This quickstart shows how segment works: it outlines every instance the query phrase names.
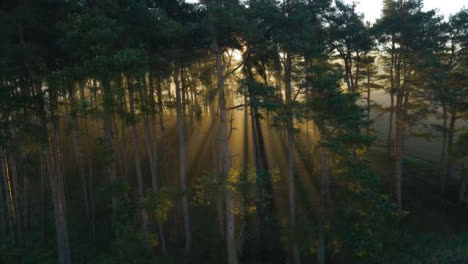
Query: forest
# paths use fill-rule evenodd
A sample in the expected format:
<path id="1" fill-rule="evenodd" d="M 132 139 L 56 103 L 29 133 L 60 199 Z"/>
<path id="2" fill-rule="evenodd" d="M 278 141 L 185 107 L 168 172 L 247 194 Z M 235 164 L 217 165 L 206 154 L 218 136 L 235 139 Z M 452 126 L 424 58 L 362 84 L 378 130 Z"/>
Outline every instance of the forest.
<path id="1" fill-rule="evenodd" d="M 353 3 L 337 0 L 1 0 L 0 9 L 0 263 L 11 264 L 121 264 L 131 263 L 188 264 L 294 264 L 309 263 L 468 264 L 468 11 L 460 3 L 459 12 L 447 16 L 424 8 L 423 0 L 383 0 L 383 11 L 374 24 L 366 21 Z"/>

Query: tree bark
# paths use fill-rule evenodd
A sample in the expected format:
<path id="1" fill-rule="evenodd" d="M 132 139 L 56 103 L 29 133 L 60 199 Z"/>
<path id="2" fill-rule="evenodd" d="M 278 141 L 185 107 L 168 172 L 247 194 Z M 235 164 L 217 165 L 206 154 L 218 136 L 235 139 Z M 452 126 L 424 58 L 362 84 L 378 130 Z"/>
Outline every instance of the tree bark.
<path id="1" fill-rule="evenodd" d="M 102 80 L 103 96 L 104 118 L 104 141 L 106 153 L 108 155 L 106 158 L 106 167 L 108 179 L 111 184 L 115 182 L 116 178 L 116 169 L 115 165 L 113 141 L 114 141 L 113 128 L 113 107 L 114 102 L 111 88 L 110 83 L 106 80 Z M 117 197 L 112 193 L 112 206 L 114 213 L 117 207 Z"/>
<path id="2" fill-rule="evenodd" d="M 15 158 L 13 154 L 7 155 L 7 160 L 9 172 L 10 179 L 13 185 L 13 197 L 14 201 L 12 204 L 15 217 L 15 224 L 17 239 L 18 244 L 22 247 L 24 247 L 23 224 L 21 215 L 20 200 L 20 193 L 18 181 L 18 173 Z"/>
<path id="3" fill-rule="evenodd" d="M 404 148 L 404 140 L 405 126 L 404 122 L 405 122 L 403 115 L 403 107 L 402 102 L 403 98 L 402 91 L 397 97 L 396 122 L 395 148 L 395 165 L 396 187 L 396 193 L 398 212 L 401 213 L 403 209 L 402 191 L 403 179 L 403 170 Z"/>
<path id="4" fill-rule="evenodd" d="M 136 123 L 137 125 L 134 102 L 134 88 L 132 83 L 130 79 L 128 79 L 129 100 L 130 106 L 130 113 L 133 119 L 131 124 L 132 138 L 134 150 L 134 155 L 136 171 L 137 176 L 138 192 L 138 198 L 139 196 L 138 202 L 139 200 L 140 204 L 144 197 L 144 186 L 143 179 L 139 149 L 139 143 Z M 148 220 L 148 216 L 146 210 L 140 207 L 140 212 L 142 224 L 142 230 L 144 235 L 146 239 L 149 238 Z"/>
<path id="5" fill-rule="evenodd" d="M 292 227 L 293 233 L 295 233 L 296 227 L 296 216 L 295 193 L 295 179 L 294 156 L 294 116 L 292 108 L 292 85 L 291 81 L 292 77 L 292 62 L 291 53 L 288 51 L 286 54 L 285 77 L 285 91 L 287 114 L 287 129 L 288 151 L 288 192 L 289 210 L 290 226 Z M 292 249 L 293 259 L 295 264 L 300 264 L 301 262 L 300 255 L 297 243 L 294 238 L 292 242 Z"/>
<path id="6" fill-rule="evenodd" d="M 89 223 L 90 218 L 90 214 L 89 201 L 88 191 L 85 174 L 84 162 L 80 144 L 78 126 L 79 128 L 76 111 L 77 111 L 76 107 L 76 103 L 74 93 L 74 91 L 70 91 L 70 98 L 71 104 L 73 108 L 71 112 L 72 126 L 73 127 L 72 134 L 72 143 L 77 165 L 78 167 L 78 172 L 80 176 L 82 188 L 83 199 L 86 219 Z"/>
<path id="7" fill-rule="evenodd" d="M 162 158 L 164 166 L 164 171 L 166 181 L 167 179 L 169 174 L 168 161 L 168 157 L 167 140 L 165 131 L 164 120 L 164 107 L 162 97 L 162 92 L 161 81 L 159 77 L 157 77 L 156 81 L 157 81 L 156 85 L 157 91 L 157 104 L 159 115 L 159 126 L 160 132 L 163 151 L 162 152 Z"/>
<path id="8" fill-rule="evenodd" d="M 450 113 L 450 120 L 448 132 L 448 150 L 447 171 L 447 180 L 452 180 L 455 175 L 455 168 L 456 164 L 455 157 L 455 147 L 454 143 L 455 133 L 455 127 L 457 118 L 457 114 L 456 107 L 452 107 Z"/>
<path id="9" fill-rule="evenodd" d="M 63 176 L 61 175 L 60 162 L 58 159 L 58 144 L 55 129 L 49 133 L 49 155 L 45 154 L 46 157 L 52 196 L 53 199 L 56 232 L 58 251 L 58 264 L 71 264 L 71 254 L 68 233 L 68 227 L 66 219 L 66 208 L 64 187 Z"/>
<path id="10" fill-rule="evenodd" d="M 186 152 L 185 131 L 184 110 L 182 104 L 181 92 L 180 79 L 180 66 L 175 64 L 174 79 L 176 90 L 176 99 L 177 123 L 179 143 L 180 186 L 182 197 L 182 205 L 184 224 L 185 246 L 185 253 L 190 253 L 192 245 L 190 219 L 188 199 L 187 193 L 186 172 Z"/>
<path id="11" fill-rule="evenodd" d="M 229 141 L 227 127 L 227 115 L 225 95 L 225 85 L 224 68 L 222 60 L 222 53 L 215 39 L 214 44 L 216 55 L 217 82 L 219 106 L 220 122 L 221 152 L 221 174 L 227 177 L 231 168 L 231 163 L 229 149 Z M 237 245 L 235 235 L 235 224 L 234 207 L 232 194 L 232 190 L 229 188 L 225 188 L 226 219 L 226 238 L 228 257 L 228 264 L 238 264 Z"/>
<path id="12" fill-rule="evenodd" d="M 329 176 L 328 151 L 328 149 L 324 146 L 320 147 L 321 155 L 321 186 L 320 190 L 321 194 L 320 205 L 320 211 L 319 234 L 318 257 L 318 264 L 325 264 L 326 254 L 326 233 L 325 226 L 328 219 L 328 210 L 327 210 L 329 199 L 330 201 L 329 184 L 330 181 Z"/>
<path id="13" fill-rule="evenodd" d="M 440 173 L 440 189 L 441 193 L 445 193 L 447 178 L 447 167 L 446 163 L 447 157 L 447 129 L 448 113 L 446 103 L 442 103 L 443 118 L 442 127 L 442 137 L 441 156 L 440 165 L 442 169 Z"/>
<path id="14" fill-rule="evenodd" d="M 13 191 L 12 184 L 10 176 L 6 154 L 4 150 L 0 150 L 0 155 L 2 167 L 2 172 L 5 189 L 5 197 L 7 210 L 7 217 L 6 215 L 7 220 L 9 233 L 10 237 L 10 240 L 13 244 L 16 241 L 14 228 L 16 221 L 15 213 L 14 208 Z"/>
<path id="15" fill-rule="evenodd" d="M 3 237 L 7 237 L 8 232 L 7 219 L 7 215 L 8 215 L 5 208 L 4 195 L 2 180 L 0 180 L 0 208 L 1 220 L 0 218 L 1 224 L 1 234 Z M 6 187 L 5 190 L 6 192 Z M 0 158 L 1 160 L 1 156 Z"/>

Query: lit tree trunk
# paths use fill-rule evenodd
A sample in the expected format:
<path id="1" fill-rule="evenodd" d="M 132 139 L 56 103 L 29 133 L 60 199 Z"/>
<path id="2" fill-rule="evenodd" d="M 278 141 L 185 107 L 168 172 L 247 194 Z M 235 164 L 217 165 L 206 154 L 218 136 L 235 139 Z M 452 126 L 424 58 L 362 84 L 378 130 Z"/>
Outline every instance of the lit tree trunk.
<path id="1" fill-rule="evenodd" d="M 389 123 L 387 137 L 387 152 L 390 156 L 391 153 L 392 139 L 393 128 L 395 107 L 394 104 L 394 97 L 393 92 L 390 93 L 391 103 L 390 110 Z"/>
<path id="2" fill-rule="evenodd" d="M 139 144 L 136 123 L 137 125 L 134 102 L 134 88 L 132 82 L 128 79 L 129 100 L 130 106 L 130 113 L 133 118 L 131 126 L 132 136 L 134 151 L 135 164 L 137 177 L 138 190 L 139 202 L 143 200 L 144 193 L 143 178 L 141 164 L 139 149 Z M 149 236 L 148 221 L 148 216 L 145 210 L 141 207 L 140 212 L 142 220 L 142 230 L 146 240 Z"/>
<path id="3" fill-rule="evenodd" d="M 184 223 L 185 245 L 185 252 L 188 253 L 191 251 L 191 233 L 190 220 L 188 198 L 187 194 L 186 171 L 186 152 L 185 131 L 184 110 L 182 105 L 181 90 L 179 78 L 180 78 L 180 70 L 179 65 L 175 65 L 174 78 L 175 85 L 176 89 L 176 99 L 177 123 L 179 143 L 179 147 L 180 175 L 180 179 L 182 198 L 182 206 Z"/>
<path id="4" fill-rule="evenodd" d="M 121 127 L 120 132 L 120 142 L 119 140 L 119 136 L 117 124 L 117 120 L 115 120 L 115 128 L 116 134 L 115 132 L 116 144 L 116 154 L 119 154 L 120 162 L 118 162 L 120 170 L 120 176 L 127 180 L 128 180 L 129 170 L 129 166 L 128 149 L 126 129 L 127 122 L 121 119 L 120 122 Z M 118 82 L 119 88 L 122 92 L 120 93 L 119 102 L 121 109 L 124 113 L 127 113 L 127 109 L 126 92 L 123 85 L 123 81 L 120 77 Z"/>
<path id="5" fill-rule="evenodd" d="M 72 124 L 73 128 L 72 133 L 72 143 L 77 165 L 78 165 L 78 172 L 80 176 L 82 187 L 83 199 L 84 203 L 85 215 L 88 222 L 90 219 L 90 212 L 88 196 L 87 184 L 86 180 L 83 155 L 82 154 L 80 144 L 78 126 L 79 128 L 76 111 L 77 111 L 75 98 L 74 91 L 70 91 L 70 99 L 72 107 L 71 114 Z"/>
<path id="6" fill-rule="evenodd" d="M 49 89 L 49 105 L 51 121 L 47 122 L 44 114 L 42 117 L 42 121 L 47 132 L 49 148 L 49 155 L 46 155 L 49 171 L 49 177 L 54 205 L 54 211 L 56 222 L 57 245 L 59 246 L 59 263 L 67 264 L 71 263 L 71 252 L 67 219 L 66 194 L 66 185 L 64 171 L 63 153 L 60 134 L 60 121 L 56 115 L 58 108 L 58 92 L 54 89 Z M 46 101 L 41 96 L 42 102 Z M 45 109 L 44 110 L 40 113 L 45 114 Z"/>
<path id="7" fill-rule="evenodd" d="M 225 214 L 224 207 L 224 198 L 223 189 L 221 185 L 218 190 L 218 196 L 216 200 L 217 218 L 219 233 L 221 237 L 225 238 L 225 223 L 224 219 Z M 213 137 L 211 149 L 212 153 L 213 171 L 217 178 L 222 181 L 221 177 L 220 168 L 220 161 L 218 153 L 220 148 L 218 144 L 219 140 L 217 136 Z M 218 120 L 215 101 L 209 102 L 211 118 L 211 124 L 210 131 L 216 131 L 216 135 L 218 133 L 218 124 L 217 120 Z"/>
<path id="8" fill-rule="evenodd" d="M 0 208 L 1 220 L 0 218 L 1 224 L 1 233 L 2 237 L 7 237 L 8 230 L 7 221 L 7 213 L 4 204 L 5 204 L 4 199 L 4 195 L 2 183 L 4 181 L 0 180 Z M 1 155 L 0 158 L 1 160 Z M 2 178 L 3 180 L 3 175 Z M 6 187 L 5 190 L 6 192 Z"/>
<path id="9" fill-rule="evenodd" d="M 13 193 L 12 184 L 9 171 L 7 159 L 6 154 L 3 150 L 0 150 L 0 155 L 2 167 L 2 172 L 5 189 L 5 196 L 7 212 L 7 221 L 10 238 L 10 240 L 13 244 L 15 241 L 15 233 L 14 228 L 16 220 L 14 208 Z"/>
<path id="10" fill-rule="evenodd" d="M 146 145 L 148 155 L 150 162 L 151 175 L 152 183 L 152 191 L 157 193 L 158 189 L 158 185 L 157 162 L 158 158 L 157 154 L 156 135 L 156 115 L 155 117 L 156 105 L 154 99 L 154 82 L 153 77 L 151 71 L 148 76 L 149 80 L 149 93 L 148 97 L 151 116 L 150 114 L 151 121 L 148 120 L 148 115 L 146 115 L 145 126 L 146 133 L 145 134 Z M 164 229 L 162 223 L 158 223 L 158 229 L 161 245 L 161 250 L 163 255 L 167 255 L 166 242 L 164 234 Z"/>
<path id="11" fill-rule="evenodd" d="M 105 164 L 106 166 L 107 173 L 110 183 L 113 183 L 116 179 L 116 169 L 115 164 L 113 143 L 114 139 L 113 130 L 113 107 L 114 102 L 111 88 L 110 83 L 106 80 L 102 80 L 103 96 L 104 118 L 104 137 L 105 151 L 107 155 Z M 112 205 L 114 213 L 117 206 L 117 198 L 113 193 L 112 198 Z"/>
<path id="12" fill-rule="evenodd" d="M 44 155 L 41 153 L 39 153 L 40 159 L 40 166 L 41 186 L 41 203 L 40 207 L 41 223 L 41 243 L 43 244 L 45 243 L 46 235 L 46 207 L 45 203 L 46 195 L 46 185 L 45 187 L 46 181 L 45 177 L 46 173 L 46 166 L 44 163 Z"/>
<path id="13" fill-rule="evenodd" d="M 288 110 L 287 115 L 287 129 L 288 151 L 288 189 L 289 211 L 290 224 L 293 230 L 296 230 L 296 216 L 295 193 L 295 178 L 294 159 L 293 155 L 294 151 L 294 125 L 292 105 L 292 85 L 291 81 L 292 63 L 291 53 L 288 51 L 286 54 L 285 77 L 285 92 L 286 102 Z M 292 247 L 293 259 L 295 264 L 301 264 L 299 249 L 295 240 L 292 243 Z"/>
<path id="14" fill-rule="evenodd" d="M 153 191 L 157 190 L 158 181 L 157 168 L 157 156 L 155 134 L 156 136 L 155 125 L 155 119 L 154 112 L 155 110 L 153 82 L 151 74 L 149 76 L 149 82 L 148 95 L 146 92 L 146 87 L 144 87 L 144 91 L 145 91 L 142 95 L 142 101 L 147 102 L 147 108 L 149 109 L 149 113 L 144 113 L 144 135 L 145 145 L 150 165 L 151 179 L 152 187 Z"/>
<path id="15" fill-rule="evenodd" d="M 219 104 L 220 123 L 221 155 L 221 174 L 227 177 L 231 169 L 231 163 L 229 149 L 229 141 L 227 127 L 227 115 L 225 95 L 225 85 L 224 68 L 222 60 L 222 53 L 215 38 L 214 42 L 214 46 L 216 54 L 216 64 L 218 96 Z M 235 237 L 235 219 L 232 192 L 227 186 L 225 190 L 226 218 L 226 243 L 228 255 L 228 264 L 237 264 L 238 262 L 236 238 Z"/>
<path id="16" fill-rule="evenodd" d="M 403 207 L 402 195 L 403 173 L 404 146 L 404 139 L 405 127 L 403 114 L 403 95 L 400 90 L 397 96 L 396 117 L 396 124 L 395 147 L 395 165 L 396 187 L 396 194 L 398 210 L 401 214 Z"/>
<path id="17" fill-rule="evenodd" d="M 321 186 L 320 190 L 321 194 L 320 203 L 320 213 L 319 220 L 320 218 L 319 229 L 318 257 L 318 264 L 324 264 L 326 256 L 325 252 L 326 244 L 326 240 L 325 225 L 328 220 L 327 209 L 329 199 L 329 171 L 328 156 L 328 152 L 327 147 L 323 146 L 320 148 L 321 152 Z"/>
<path id="18" fill-rule="evenodd" d="M 367 67 L 367 121 L 370 123 L 367 125 L 366 136 L 369 137 L 370 135 L 370 127 L 371 105 L 371 67 L 370 62 L 369 65 Z"/>
<path id="19" fill-rule="evenodd" d="M 392 36 L 392 46 L 391 57 L 390 78 L 391 85 L 390 90 L 390 95 L 391 103 L 389 111 L 390 111 L 389 124 L 387 142 L 387 151 L 390 156 L 391 153 L 392 140 L 393 124 L 393 116 L 395 111 L 394 100 L 395 81 L 394 74 L 395 65 L 396 61 L 395 56 L 395 36 Z"/>
<path id="20" fill-rule="evenodd" d="M 447 168 L 446 164 L 447 156 L 447 132 L 448 114 L 447 107 L 445 102 L 443 102 L 442 105 L 443 118 L 442 129 L 442 137 L 441 156 L 440 165 L 442 169 L 440 173 L 440 189 L 441 193 L 444 193 L 446 188 L 447 176 Z"/>
<path id="21" fill-rule="evenodd" d="M 448 150 L 447 171 L 447 180 L 453 179 L 455 175 L 455 164 L 456 166 L 455 157 L 455 152 L 454 154 L 455 148 L 454 142 L 455 132 L 455 127 L 457 116 L 457 114 L 456 107 L 451 107 L 450 116 L 450 120 L 448 132 Z"/>
<path id="22" fill-rule="evenodd" d="M 167 180 L 169 172 L 168 164 L 168 160 L 167 155 L 168 157 L 167 141 L 164 124 L 164 109 L 162 97 L 162 92 L 161 81 L 159 77 L 156 78 L 157 84 L 156 82 L 157 94 L 157 103 L 159 115 L 159 126 L 162 144 L 163 149 L 162 153 L 163 157 L 162 158 L 164 166 L 165 177 Z"/>
<path id="23" fill-rule="evenodd" d="M 47 149 L 43 143 L 42 150 L 46 158 L 54 208 L 55 222 L 57 242 L 58 252 L 58 264 L 71 264 L 71 254 L 68 233 L 68 227 L 66 219 L 66 201 L 64 193 L 64 179 L 63 170 L 60 171 L 61 161 L 56 159 L 58 155 L 58 144 L 57 140 L 58 124 L 53 125 L 48 122 L 44 95 L 43 94 L 41 82 L 36 72 L 30 68 L 29 64 L 25 57 L 24 66 L 32 83 L 32 87 L 31 87 L 37 98 L 37 114 L 40 121 L 42 136 L 48 148 Z M 23 31 L 21 27 L 18 27 L 19 38 L 23 47 L 26 45 L 23 37 Z M 52 94 L 52 90 L 49 90 L 50 109 L 54 110 L 57 106 L 52 104 L 52 99 L 56 96 Z"/>
<path id="24" fill-rule="evenodd" d="M 57 135 L 55 129 L 54 127 L 49 136 L 49 153 L 45 155 L 47 162 L 52 197 L 54 208 L 55 222 L 58 251 L 58 264 L 67 264 L 71 263 L 71 254 L 68 233 L 68 227 L 66 219 L 66 210 L 64 186 L 62 171 L 61 172 L 60 166 L 58 146 Z"/>
<path id="25" fill-rule="evenodd" d="M 14 202 L 12 203 L 13 209 L 15 213 L 15 225 L 16 229 L 17 241 L 23 248 L 24 247 L 23 226 L 20 209 L 20 194 L 18 182 L 18 174 L 17 170 L 16 161 L 14 157 L 14 155 L 10 154 L 7 159 L 9 166 L 8 165 L 9 171 L 9 175 L 13 185 L 13 192 Z"/>
<path id="26" fill-rule="evenodd" d="M 23 176 L 23 219 L 24 227 L 23 225 L 24 238 L 25 246 L 27 246 L 27 240 L 26 240 L 28 233 L 30 225 L 28 224 L 30 223 L 29 218 L 29 201 L 28 194 L 30 190 L 29 189 L 29 177 L 27 173 L 24 173 Z"/>
<path id="27" fill-rule="evenodd" d="M 89 197 L 91 216 L 91 235 L 94 242 L 95 239 L 95 232 L 96 234 L 95 227 L 95 215 L 94 211 L 93 192 L 93 174 L 92 161 L 90 157 L 88 160 L 88 172 L 89 180 L 88 178 L 89 186 Z"/>

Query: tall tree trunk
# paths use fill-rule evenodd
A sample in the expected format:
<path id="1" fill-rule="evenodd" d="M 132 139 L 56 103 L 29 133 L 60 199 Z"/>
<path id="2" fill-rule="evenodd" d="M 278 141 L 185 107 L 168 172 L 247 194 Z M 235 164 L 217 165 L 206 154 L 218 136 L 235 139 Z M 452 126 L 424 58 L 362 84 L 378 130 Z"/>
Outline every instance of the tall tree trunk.
<path id="1" fill-rule="evenodd" d="M 154 98 L 155 94 L 154 85 L 154 81 L 152 71 L 150 71 L 148 76 L 149 80 L 149 101 L 151 116 L 150 114 L 151 120 L 148 125 L 147 129 L 149 136 L 147 140 L 151 142 L 149 145 L 151 145 L 149 152 L 147 148 L 147 150 L 150 157 L 151 176 L 152 182 L 152 188 L 153 192 L 157 192 L 159 188 L 158 175 L 157 168 L 158 160 L 158 156 L 156 140 L 157 139 L 156 132 L 156 103 Z M 158 228 L 159 236 L 161 244 L 161 251 L 163 255 L 167 255 L 166 239 L 164 233 L 164 228 L 162 223 L 158 223 Z"/>
<path id="2" fill-rule="evenodd" d="M 396 89 L 395 84 L 394 70 L 396 66 L 395 67 L 396 62 L 395 53 L 396 49 L 395 48 L 395 36 L 392 36 L 392 42 L 391 57 L 390 78 L 391 85 L 390 90 L 390 100 L 391 98 L 390 113 L 388 130 L 387 143 L 387 152 L 390 156 L 391 154 L 392 138 L 393 126 L 393 122 L 394 124 L 393 118 L 395 110 L 394 95 L 394 90 Z"/>
<path id="3" fill-rule="evenodd" d="M 320 202 L 319 231 L 318 254 L 318 264 L 325 264 L 326 254 L 326 237 L 325 226 L 328 220 L 328 211 L 327 209 L 330 198 L 329 189 L 329 174 L 328 153 L 328 149 L 324 146 L 320 147 L 321 155 L 321 186 L 320 190 L 321 194 Z"/>
<path id="4" fill-rule="evenodd" d="M 5 208 L 3 183 L 2 185 L 3 180 L 1 180 L 0 180 L 0 208 L 1 220 L 0 218 L 1 224 L 1 233 L 2 237 L 7 237 L 8 233 L 7 217 L 8 215 Z M 5 191 L 7 190 L 5 187 Z M 3 179 L 3 175 L 2 178 Z"/>
<path id="5" fill-rule="evenodd" d="M 106 160 L 106 168 L 109 182 L 113 184 L 116 179 L 116 171 L 114 155 L 114 149 L 113 118 L 113 113 L 114 103 L 112 91 L 108 80 L 102 80 L 103 96 L 104 118 L 104 138 L 105 150 L 107 155 Z M 112 193 L 112 206 L 114 213 L 117 207 L 117 197 Z"/>
<path id="6" fill-rule="evenodd" d="M 54 160 L 53 156 L 57 156 L 58 145 L 56 141 L 57 137 L 57 127 L 52 125 L 53 129 L 49 129 L 49 123 L 47 119 L 47 115 L 44 95 L 43 94 L 41 82 L 37 74 L 30 66 L 27 56 L 24 56 L 24 66 L 32 83 L 31 87 L 37 98 L 37 114 L 40 121 L 42 136 L 44 140 L 48 145 L 48 149 L 45 148 L 45 144 L 42 146 L 44 154 L 49 153 L 44 157 L 46 157 L 49 170 L 49 176 L 52 193 L 52 199 L 54 204 L 55 222 L 58 251 L 58 264 L 71 264 L 71 257 L 67 223 L 66 218 L 66 202 L 64 193 L 63 178 L 62 171 L 54 169 L 60 166 L 60 161 Z M 24 40 L 22 27 L 18 27 L 19 38 L 22 46 L 26 45 Z M 49 90 L 49 99 L 52 103 L 51 97 L 52 98 L 51 90 Z M 54 109 L 54 105 L 51 105 L 50 109 Z"/>
<path id="7" fill-rule="evenodd" d="M 447 156 L 447 132 L 448 114 L 447 107 L 445 102 L 443 102 L 442 105 L 443 118 L 442 125 L 442 139 L 441 154 L 440 165 L 442 169 L 441 168 L 440 177 L 440 189 L 441 193 L 445 193 L 447 178 L 447 168 L 446 164 Z"/>
<path id="8" fill-rule="evenodd" d="M 288 151 L 288 191 L 289 211 L 290 225 L 292 228 L 292 230 L 296 230 L 296 216 L 295 193 L 295 179 L 294 156 L 294 117 L 292 107 L 292 82 L 291 84 L 292 76 L 292 62 L 291 53 L 288 51 L 286 54 L 285 77 L 285 93 L 287 108 L 287 129 Z M 297 243 L 294 237 L 294 241 L 292 241 L 292 247 L 293 259 L 295 264 L 300 264 L 301 262 L 300 255 Z"/>
<path id="9" fill-rule="evenodd" d="M 227 127 L 227 115 L 225 95 L 225 85 L 224 68 L 222 60 L 222 53 L 215 39 L 214 43 L 216 55 L 217 82 L 219 106 L 220 122 L 221 154 L 221 174 L 228 177 L 231 169 L 231 163 L 229 149 L 229 141 Z M 229 188 L 225 188 L 226 219 L 226 238 L 228 257 L 228 264 L 238 264 L 237 245 L 235 235 L 235 224 L 234 207 L 232 194 L 232 190 Z"/>
<path id="10" fill-rule="evenodd" d="M 44 159 L 44 155 L 41 153 L 39 153 L 40 159 L 40 166 L 41 186 L 41 198 L 40 213 L 41 219 L 40 223 L 41 227 L 41 244 L 44 244 L 46 239 L 46 218 L 47 218 L 45 201 L 46 199 L 46 167 Z"/>
<path id="11" fill-rule="evenodd" d="M 58 264 L 71 264 L 71 253 L 68 234 L 68 227 L 66 217 L 66 209 L 64 185 L 62 170 L 60 169 L 60 165 L 58 145 L 56 128 L 51 128 L 51 132 L 49 134 L 49 149 L 47 154 L 45 153 L 47 164 L 52 197 L 54 208 L 55 222 L 58 251 Z"/>
<path id="12" fill-rule="evenodd" d="M 179 141 L 179 145 L 180 177 L 180 185 L 182 196 L 182 205 L 184 225 L 185 245 L 185 252 L 188 253 L 191 251 L 191 246 L 192 242 L 191 235 L 190 219 L 188 199 L 187 193 L 186 172 L 186 151 L 185 132 L 184 109 L 182 105 L 181 90 L 179 78 L 180 78 L 180 66 L 175 64 L 174 79 L 176 90 L 176 98 L 177 124 Z"/>
<path id="13" fill-rule="evenodd" d="M 456 107 L 452 107 L 450 113 L 450 120 L 448 132 L 448 150 L 447 171 L 447 180 L 452 180 L 455 175 L 455 167 L 456 163 L 455 158 L 455 152 L 454 154 L 455 148 L 454 142 L 455 134 L 455 126 L 457 118 L 457 114 Z"/>
<path id="14" fill-rule="evenodd" d="M 13 190 L 7 159 L 5 151 L 0 149 L 0 155 L 2 167 L 2 172 L 5 189 L 5 196 L 7 211 L 7 221 L 10 238 L 10 240 L 13 244 L 16 241 L 14 227 L 16 222 L 16 218 L 14 209 Z"/>
<path id="15" fill-rule="evenodd" d="M 465 159 L 462 170 L 461 175 L 461 184 L 459 190 L 459 201 L 462 202 L 466 202 L 466 198 L 465 197 L 466 193 L 468 170 L 468 159 Z"/>
<path id="16" fill-rule="evenodd" d="M 367 68 L 367 120 L 368 124 L 367 125 L 366 136 L 369 137 L 370 135 L 370 127 L 371 127 L 370 123 L 371 117 L 370 119 L 371 113 L 371 72 L 370 65 L 368 65 Z"/>
<path id="17" fill-rule="evenodd" d="M 404 138 L 405 128 L 403 116 L 402 101 L 402 94 L 397 95 L 396 123 L 395 148 L 395 165 L 396 187 L 396 196 L 397 200 L 398 212 L 401 213 L 403 208 L 402 194 L 403 176 L 403 170 L 404 148 Z"/>
<path id="18" fill-rule="evenodd" d="M 20 193 L 18 181 L 18 173 L 16 164 L 16 160 L 13 154 L 9 154 L 7 159 L 9 166 L 9 175 L 13 185 L 13 192 L 14 202 L 12 203 L 15 214 L 15 223 L 17 239 L 18 244 L 24 247 L 23 224 L 21 216 L 20 199 Z"/>
<path id="19" fill-rule="evenodd" d="M 28 194 L 30 190 L 29 189 L 29 178 L 28 173 L 24 173 L 23 176 L 23 224 L 24 222 L 23 229 L 24 243 L 26 248 L 28 243 L 27 238 L 28 233 L 29 235 L 29 226 L 30 228 L 29 222 L 30 224 L 29 217 L 29 201 Z"/>
<path id="20" fill-rule="evenodd" d="M 73 108 L 71 112 L 72 126 L 73 127 L 72 134 L 72 143 L 77 165 L 78 167 L 78 172 L 80 176 L 82 188 L 83 199 L 86 219 L 89 223 L 90 218 L 90 214 L 88 190 L 87 185 L 85 174 L 84 161 L 80 145 L 79 132 L 79 125 L 77 117 L 77 111 L 76 107 L 77 107 L 74 94 L 74 91 L 70 91 L 70 98 L 71 104 Z"/>
<path id="21" fill-rule="evenodd" d="M 225 226 L 224 195 L 222 186 L 219 186 L 218 191 L 218 196 L 216 200 L 217 220 L 218 224 L 219 232 L 222 238 L 225 238 Z M 218 143 L 219 141 L 218 136 L 213 137 L 211 148 L 212 156 L 213 172 L 222 183 L 222 176 L 220 172 L 220 164 L 219 151 L 220 147 Z M 219 132 L 218 125 L 218 119 L 215 102 L 211 101 L 212 102 L 206 102 L 209 104 L 211 121 L 210 130 L 208 130 L 214 132 L 216 136 Z"/>
<path id="22" fill-rule="evenodd" d="M 134 100 L 134 88 L 132 82 L 128 79 L 129 100 L 130 106 L 130 113 L 133 118 L 131 126 L 132 136 L 134 151 L 135 164 L 137 177 L 138 190 L 138 194 L 140 205 L 141 207 L 141 202 L 144 197 L 144 187 L 140 155 L 139 143 L 137 131 L 137 123 L 135 111 Z M 145 239 L 149 238 L 148 217 L 146 210 L 140 207 L 140 212 L 142 223 L 142 229 Z"/>
<path id="23" fill-rule="evenodd" d="M 91 215 L 91 232 L 92 240 L 95 241 L 95 236 L 96 232 L 95 225 L 95 215 L 93 197 L 93 185 L 94 187 L 93 180 L 93 172 L 92 161 L 91 157 L 89 157 L 88 162 L 88 172 L 89 192 L 90 211 Z"/>
<path id="24" fill-rule="evenodd" d="M 162 92 L 161 81 L 158 75 L 156 79 L 157 97 L 157 104 L 159 115 L 159 126 L 160 132 L 163 151 L 162 152 L 162 158 L 164 166 L 165 179 L 167 180 L 169 174 L 168 159 L 168 147 L 164 123 L 164 107 L 162 97 Z"/>
<path id="25" fill-rule="evenodd" d="M 390 113 L 388 130 L 387 137 L 387 152 L 390 156 L 392 152 L 392 150 L 391 152 L 392 142 L 392 135 L 393 131 L 394 115 L 395 110 L 394 101 L 394 97 L 393 93 L 390 94 L 391 100 Z"/>

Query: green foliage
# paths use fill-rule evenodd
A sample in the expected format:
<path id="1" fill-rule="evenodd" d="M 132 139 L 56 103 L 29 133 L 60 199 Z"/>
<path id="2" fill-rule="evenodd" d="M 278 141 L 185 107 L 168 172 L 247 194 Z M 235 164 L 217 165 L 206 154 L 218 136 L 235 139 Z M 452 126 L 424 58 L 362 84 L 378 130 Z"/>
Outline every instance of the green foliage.
<path id="1" fill-rule="evenodd" d="M 165 189 L 162 189 L 156 192 L 150 192 L 146 193 L 142 201 L 141 207 L 151 213 L 152 218 L 159 224 L 162 224 L 167 221 L 168 211 L 172 208 L 177 197 L 176 192 Z"/>
<path id="2" fill-rule="evenodd" d="M 340 176 L 340 181 L 342 185 L 338 194 L 337 215 L 334 224 L 335 228 L 334 233 L 339 242 L 341 253 L 359 263 L 377 263 L 397 253 L 393 245 L 399 241 L 399 224 L 403 215 L 396 214 L 396 206 L 387 195 L 382 192 L 382 187 L 380 179 L 375 173 L 373 173 L 365 162 L 361 162 L 351 167 L 347 172 Z"/>

